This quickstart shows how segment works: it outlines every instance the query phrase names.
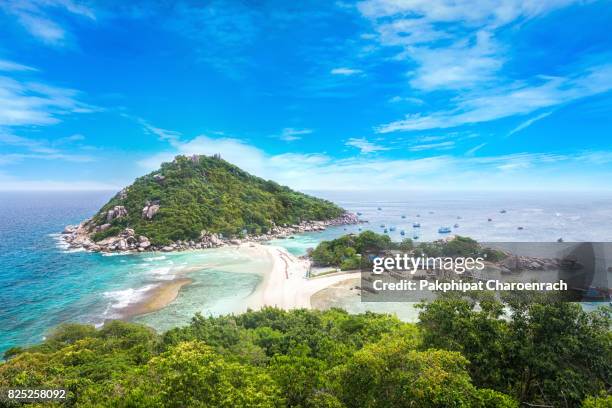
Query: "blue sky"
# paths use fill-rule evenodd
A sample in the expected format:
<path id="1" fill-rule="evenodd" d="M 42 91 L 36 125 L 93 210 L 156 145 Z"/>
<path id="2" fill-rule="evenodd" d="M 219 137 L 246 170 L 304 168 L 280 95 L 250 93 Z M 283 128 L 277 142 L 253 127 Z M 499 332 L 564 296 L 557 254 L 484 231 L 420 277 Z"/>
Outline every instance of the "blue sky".
<path id="1" fill-rule="evenodd" d="M 610 1 L 534 0 L 390 0 L 286 2 L 261 0 L 148 2 L 45 0 L 5 0 L 0 3 L 0 190 L 117 189 L 177 154 L 217 154 L 253 173 L 302 190 L 343 189 L 538 190 L 611 190 L 612 171 L 612 36 L 608 35 L 612 14 Z"/>

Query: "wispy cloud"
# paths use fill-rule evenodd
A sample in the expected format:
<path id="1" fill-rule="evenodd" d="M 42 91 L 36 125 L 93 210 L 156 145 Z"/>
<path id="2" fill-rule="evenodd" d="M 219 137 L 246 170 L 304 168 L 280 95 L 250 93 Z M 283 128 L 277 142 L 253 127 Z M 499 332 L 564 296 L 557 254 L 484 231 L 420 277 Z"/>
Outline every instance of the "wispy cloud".
<path id="1" fill-rule="evenodd" d="M 47 44 L 54 45 L 64 45 L 67 34 L 66 29 L 59 24 L 51 15 L 53 11 L 59 11 L 92 19 L 96 19 L 93 10 L 83 4 L 75 2 L 71 0 L 6 0 L 0 3 L 0 9 L 16 18 L 19 23 L 33 36 Z"/>
<path id="2" fill-rule="evenodd" d="M 431 150 L 445 150 L 453 148 L 455 146 L 455 142 L 453 141 L 446 141 L 444 142 L 424 144 L 421 144 L 409 147 L 409 150 L 414 152 L 418 151 Z"/>
<path id="3" fill-rule="evenodd" d="M 8 72 L 13 71 L 36 71 L 36 69 L 32 67 L 17 63 L 12 61 L 6 60 L 1 60 L 0 58 L 0 71 L 4 71 Z"/>
<path id="4" fill-rule="evenodd" d="M 410 72 L 412 86 L 424 90 L 471 88 L 475 85 L 495 80 L 498 72 L 506 60 L 504 46 L 495 40 L 495 33 L 499 28 L 516 21 L 523 21 L 537 17 L 559 8 L 578 2 L 580 0 L 553 0 L 542 2 L 476 0 L 472 1 L 426 0 L 407 1 L 386 0 L 367 0 L 359 3 L 358 8 L 362 15 L 371 21 L 375 35 L 367 37 L 385 47 L 391 47 L 397 50 L 396 60 L 410 60 L 418 66 Z"/>
<path id="5" fill-rule="evenodd" d="M 16 79 L 6 76 L 0 76 L 0 126 L 49 125 L 60 121 L 61 116 L 73 113 L 86 113 L 93 112 L 96 108 L 83 102 L 78 99 L 80 93 L 74 89 L 62 88 L 42 83 Z"/>
<path id="6" fill-rule="evenodd" d="M 340 67 L 338 68 L 334 68 L 329 72 L 333 75 L 350 76 L 360 74 L 363 72 L 362 70 L 344 67 Z"/>
<path id="7" fill-rule="evenodd" d="M 375 143 L 371 142 L 364 138 L 351 138 L 346 141 L 346 145 L 359 149 L 361 154 L 366 154 L 375 152 L 379 151 L 390 150 L 390 148 L 375 144 Z"/>
<path id="8" fill-rule="evenodd" d="M 0 132 L 0 146 L 2 144 L 15 147 L 24 148 L 31 152 L 53 154 L 58 153 L 58 150 L 50 147 L 44 142 L 39 140 L 35 140 L 19 136 L 6 132 Z"/>
<path id="9" fill-rule="evenodd" d="M 121 183 L 112 183 L 93 180 L 64 180 L 42 179 L 37 180 L 21 179 L 4 175 L 0 172 L 0 191 L 88 191 L 117 191 L 122 187 Z"/>
<path id="10" fill-rule="evenodd" d="M 553 111 L 548 111 L 550 112 L 545 112 L 538 115 L 523 122 L 509 132 L 508 136 L 510 136 L 525 129 L 530 126 L 534 123 L 549 116 L 552 112 Z"/>
<path id="11" fill-rule="evenodd" d="M 26 160 L 55 160 L 79 163 L 86 163 L 95 161 L 94 157 L 88 155 L 84 155 L 65 153 L 43 153 L 39 154 L 33 153 L 12 153 L 8 154 L 0 154 L 0 165 L 12 164 Z"/>
<path id="12" fill-rule="evenodd" d="M 407 97 L 395 96 L 389 99 L 390 104 L 391 103 L 398 103 L 403 102 L 412 104 L 417 105 L 422 105 L 425 103 L 422 99 L 414 97 Z"/>
<path id="13" fill-rule="evenodd" d="M 572 77 L 548 77 L 540 78 L 540 84 L 534 85 L 520 83 L 498 88 L 482 93 L 469 94 L 459 99 L 456 108 L 427 114 L 410 114 L 404 119 L 379 126 L 376 131 L 383 133 L 440 128 L 449 128 L 464 125 L 491 121 L 511 116 L 528 114 L 540 109 L 553 107 L 579 99 L 612 90 L 612 65 L 602 65 L 590 68 L 586 71 Z"/>
<path id="14" fill-rule="evenodd" d="M 2 151 L 8 151 L 7 147 L 12 148 L 13 152 L 9 153 L 0 154 L 0 165 L 8 165 L 18 163 L 27 160 L 55 160 L 79 163 L 95 161 L 95 157 L 70 151 L 63 150 L 59 148 L 61 145 L 82 139 L 82 135 L 75 135 L 65 138 L 61 138 L 53 142 L 42 140 L 28 138 L 0 130 L 0 147 L 2 147 Z M 81 136 L 79 138 L 74 136 Z"/>
<path id="15" fill-rule="evenodd" d="M 582 77 L 570 75 L 563 78 L 536 76 L 518 80 L 503 68 L 515 56 L 508 38 L 508 26 L 537 18 L 572 4 L 585 4 L 580 0 L 551 0 L 538 2 L 515 0 L 505 1 L 478 0 L 472 1 L 424 0 L 407 1 L 387 0 L 363 0 L 357 7 L 362 16 L 370 22 L 371 29 L 363 41 L 376 44 L 394 54 L 393 61 L 405 64 L 409 86 L 421 94 L 445 90 L 446 94 L 436 94 L 436 102 L 447 108 L 431 112 L 408 114 L 405 118 L 381 125 L 377 129 L 381 133 L 451 127 L 488 121 L 515 115 L 525 115 L 542 108 L 550 107 L 610 89 L 601 78 L 596 79 L 592 76 L 608 77 L 607 67 L 599 66 L 583 72 Z M 587 84 L 592 78 L 597 85 Z"/>
<path id="16" fill-rule="evenodd" d="M 478 145 L 477 145 L 470 149 L 466 151 L 465 155 L 468 156 L 473 156 L 477 151 L 481 149 L 488 144 L 486 143 L 482 143 Z"/>
<path id="17" fill-rule="evenodd" d="M 281 132 L 277 137 L 281 140 L 289 142 L 298 140 L 302 139 L 303 135 L 311 134 L 313 131 L 310 129 L 302 129 L 288 128 L 284 128 Z"/>
<path id="18" fill-rule="evenodd" d="M 172 142 L 176 142 L 181 138 L 181 133 L 177 131 L 171 130 L 166 129 L 154 126 L 147 121 L 141 118 L 134 118 L 143 128 L 145 132 L 152 135 L 157 136 L 159 140 Z"/>

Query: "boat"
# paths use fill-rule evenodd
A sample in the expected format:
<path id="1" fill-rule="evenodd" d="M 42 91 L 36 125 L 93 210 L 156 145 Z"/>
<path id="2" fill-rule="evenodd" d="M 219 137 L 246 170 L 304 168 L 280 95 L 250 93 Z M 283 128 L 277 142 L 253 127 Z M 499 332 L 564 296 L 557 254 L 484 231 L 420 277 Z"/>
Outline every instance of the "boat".
<path id="1" fill-rule="evenodd" d="M 520 226 L 516 228 L 519 230 L 523 230 L 525 228 L 521 226 Z"/>
<path id="2" fill-rule="evenodd" d="M 505 214 L 507 211 L 504 209 L 503 208 L 500 212 L 501 214 Z"/>
<path id="3" fill-rule="evenodd" d="M 379 211 L 383 209 L 380 207 L 378 207 L 377 210 L 379 210 Z"/>
<path id="4" fill-rule="evenodd" d="M 455 217 L 459 220 L 463 218 L 460 216 Z"/>
<path id="5" fill-rule="evenodd" d="M 380 227 L 381 228 L 385 228 L 385 224 L 381 224 Z"/>
<path id="6" fill-rule="evenodd" d="M 487 221 L 490 222 L 493 220 L 490 218 L 488 218 Z"/>
<path id="7" fill-rule="evenodd" d="M 386 235 L 388 232 L 388 231 L 385 227 L 384 232 Z"/>
<path id="8" fill-rule="evenodd" d="M 413 239 L 416 240 L 420 239 L 419 238 L 419 236 L 417 235 L 413 235 Z"/>
<path id="9" fill-rule="evenodd" d="M 362 231 L 362 228 L 360 227 L 359 226 L 358 231 Z"/>
<path id="10" fill-rule="evenodd" d="M 394 231 L 397 229 L 394 227 L 390 227 L 389 229 L 390 231 Z"/>
<path id="11" fill-rule="evenodd" d="M 407 217 L 405 215 L 401 215 L 401 218 L 404 219 Z"/>
<path id="12" fill-rule="evenodd" d="M 459 228 L 459 224 L 455 223 L 453 227 L 454 228 Z"/>
<path id="13" fill-rule="evenodd" d="M 419 228 L 421 227 L 420 223 L 413 223 L 413 228 Z"/>
<path id="14" fill-rule="evenodd" d="M 420 214 L 417 214 L 416 217 L 420 217 Z"/>
<path id="15" fill-rule="evenodd" d="M 357 212 L 357 215 L 360 216 L 363 214 L 361 212 Z"/>
<path id="16" fill-rule="evenodd" d="M 405 235 L 405 231 L 403 230 L 401 230 L 400 233 L 400 235 L 404 236 Z"/>
<path id="17" fill-rule="evenodd" d="M 448 227 L 441 227 L 438 229 L 438 233 L 443 234 L 450 233 L 451 231 L 452 230 Z"/>

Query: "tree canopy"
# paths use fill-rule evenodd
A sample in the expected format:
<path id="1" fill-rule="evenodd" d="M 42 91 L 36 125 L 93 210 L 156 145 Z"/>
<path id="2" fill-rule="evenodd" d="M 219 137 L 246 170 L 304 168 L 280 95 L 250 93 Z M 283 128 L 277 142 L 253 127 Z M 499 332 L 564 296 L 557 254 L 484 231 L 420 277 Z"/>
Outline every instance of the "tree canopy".
<path id="1" fill-rule="evenodd" d="M 142 325 L 118 321 L 108 322 L 100 330 L 84 325 L 62 325 L 52 332 L 43 343 L 29 348 L 11 350 L 0 365 L 0 388 L 64 388 L 68 390 L 67 406 L 136 407 L 287 407 L 321 408 L 364 407 L 443 407 L 518 408 L 520 403 L 558 407 L 609 407 L 612 360 L 612 335 L 610 331 L 610 309 L 587 313 L 575 304 L 542 301 L 527 302 L 519 297 L 510 298 L 504 303 L 490 297 L 468 297 L 452 295 L 422 305 L 419 324 L 405 323 L 390 315 L 371 313 L 352 315 L 339 309 L 324 311 L 264 309 L 235 316 L 205 317 L 197 314 L 189 325 L 159 334 Z"/>

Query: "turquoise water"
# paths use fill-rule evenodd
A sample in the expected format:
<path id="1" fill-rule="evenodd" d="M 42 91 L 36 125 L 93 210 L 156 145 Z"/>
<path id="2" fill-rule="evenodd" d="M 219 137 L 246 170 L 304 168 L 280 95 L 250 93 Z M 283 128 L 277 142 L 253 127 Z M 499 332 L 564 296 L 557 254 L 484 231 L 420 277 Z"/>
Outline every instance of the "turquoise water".
<path id="1" fill-rule="evenodd" d="M 124 308 L 141 299 L 146 291 L 166 280 L 188 273 L 194 284 L 186 289 L 168 311 L 178 313 L 174 318 L 153 314 L 142 319 L 159 328 L 186 323 L 197 310 L 211 314 L 223 312 L 216 302 L 233 298 L 238 300 L 248 295 L 259 282 L 259 275 L 240 271 L 257 272 L 266 267 L 264 260 L 251 259 L 226 248 L 185 253 L 161 254 L 155 253 L 108 256 L 94 253 L 70 251 L 63 247 L 57 233 L 66 225 L 76 223 L 94 213 L 113 193 L 16 194 L 0 193 L 0 353 L 12 346 L 30 344 L 41 341 L 49 329 L 63 322 L 77 322 L 102 324 L 104 320 L 121 317 Z"/>
<path id="2" fill-rule="evenodd" d="M 163 281 L 186 274 L 195 282 L 182 290 L 175 302 L 165 309 L 134 319 L 162 329 L 187 323 L 195 312 L 214 315 L 232 312 L 260 281 L 259 272 L 267 267 L 266 260 L 254 259 L 226 248 L 171 254 L 142 254 L 115 256 L 69 251 L 59 245 L 57 234 L 68 224 L 74 224 L 90 216 L 115 193 L 0 193 L 0 352 L 12 346 L 39 342 L 50 328 L 67 321 L 100 324 L 106 319 L 119 317 L 126 306 L 140 299 L 147 290 Z M 401 239 L 400 230 L 405 230 L 407 238 L 417 233 L 421 241 L 440 238 L 438 227 L 459 224 L 456 233 L 487 241 L 553 241 L 561 237 L 568 241 L 612 241 L 612 198 L 594 195 L 566 195 L 470 194 L 380 193 L 368 195 L 355 193 L 326 193 L 318 194 L 335 201 L 349 210 L 362 213 L 362 218 L 370 222 L 357 226 L 335 227 L 322 232 L 297 235 L 292 239 L 273 240 L 271 244 L 283 246 L 296 255 L 302 255 L 322 240 L 334 238 L 348 232 L 358 232 L 359 228 L 384 232 L 380 225 L 396 228 L 390 234 L 395 239 Z M 354 301 L 347 308 L 356 311 L 371 307 Z M 412 229 L 412 222 L 421 222 L 421 229 Z"/>

